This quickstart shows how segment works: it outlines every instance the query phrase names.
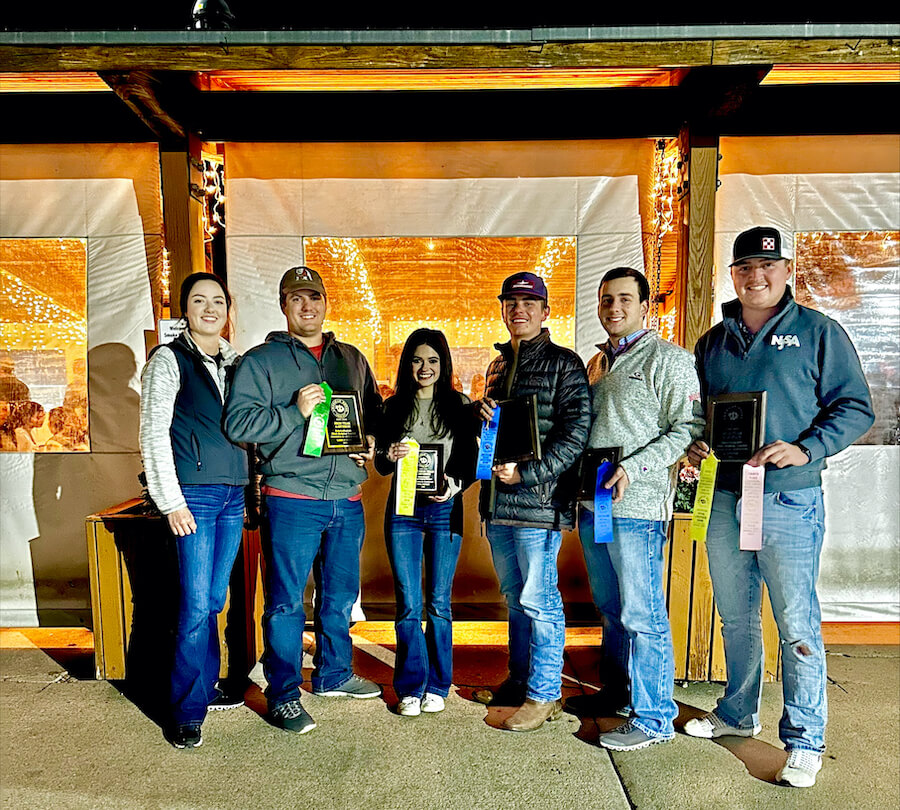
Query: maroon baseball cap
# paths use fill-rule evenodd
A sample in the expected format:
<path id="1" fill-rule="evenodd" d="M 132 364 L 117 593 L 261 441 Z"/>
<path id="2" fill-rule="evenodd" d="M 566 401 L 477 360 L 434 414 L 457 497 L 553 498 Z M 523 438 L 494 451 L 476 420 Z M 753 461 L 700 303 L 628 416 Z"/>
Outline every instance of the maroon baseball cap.
<path id="1" fill-rule="evenodd" d="M 512 275 L 504 280 L 501 293 L 498 297 L 500 301 L 518 294 L 525 295 L 545 300 L 548 298 L 547 288 L 543 280 L 535 274 L 528 272 L 521 272 Z"/>

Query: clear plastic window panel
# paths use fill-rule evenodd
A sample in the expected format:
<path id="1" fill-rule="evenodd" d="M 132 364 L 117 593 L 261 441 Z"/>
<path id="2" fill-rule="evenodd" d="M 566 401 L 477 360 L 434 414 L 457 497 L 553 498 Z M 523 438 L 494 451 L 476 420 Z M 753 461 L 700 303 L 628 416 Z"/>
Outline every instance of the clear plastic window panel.
<path id="1" fill-rule="evenodd" d="M 85 241 L 78 239 L 1 239 L 0 244 L 0 452 L 89 452 L 87 380 L 87 258 Z"/>
<path id="2" fill-rule="evenodd" d="M 876 418 L 874 426 L 856 443 L 874 445 L 898 445 L 900 440 L 900 304 L 900 235 L 897 231 L 865 232 L 799 232 L 795 234 L 796 298 L 799 303 L 823 312 L 838 321 L 850 336 L 859 355 L 872 395 Z"/>
<path id="3" fill-rule="evenodd" d="M 573 348 L 575 337 L 575 294 L 576 236 L 550 237 L 465 237 L 443 238 L 401 237 L 367 238 L 308 237 L 304 239 L 305 263 L 321 272 L 328 293 L 330 313 L 325 325 L 341 339 L 358 346 L 368 359 L 385 396 L 392 394 L 401 350 L 408 335 L 419 327 L 443 330 L 452 351 L 456 387 L 474 399 L 482 396 L 486 366 L 497 353 L 494 343 L 508 340 L 497 299 L 504 277 L 523 270 L 541 275 L 549 285 L 551 310 L 547 325 L 555 342 Z"/>

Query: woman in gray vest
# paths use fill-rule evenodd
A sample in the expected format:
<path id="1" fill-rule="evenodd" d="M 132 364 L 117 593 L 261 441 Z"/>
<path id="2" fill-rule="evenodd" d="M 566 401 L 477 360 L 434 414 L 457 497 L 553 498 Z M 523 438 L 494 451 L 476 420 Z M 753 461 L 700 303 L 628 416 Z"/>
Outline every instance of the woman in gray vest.
<path id="1" fill-rule="evenodd" d="M 221 698 L 216 688 L 220 664 L 217 618 L 224 606 L 228 582 L 241 539 L 244 511 L 244 487 L 248 481 L 247 453 L 224 436 L 221 425 L 226 386 L 239 355 L 221 336 L 226 326 L 232 298 L 221 281 L 210 273 L 194 273 L 181 286 L 180 307 L 187 326 L 179 337 L 153 351 L 142 373 L 140 442 L 148 489 L 153 502 L 166 519 L 176 541 L 181 592 L 170 696 L 171 716 L 165 737 L 177 748 L 199 747 L 202 743 L 201 726 L 209 707 Z"/>

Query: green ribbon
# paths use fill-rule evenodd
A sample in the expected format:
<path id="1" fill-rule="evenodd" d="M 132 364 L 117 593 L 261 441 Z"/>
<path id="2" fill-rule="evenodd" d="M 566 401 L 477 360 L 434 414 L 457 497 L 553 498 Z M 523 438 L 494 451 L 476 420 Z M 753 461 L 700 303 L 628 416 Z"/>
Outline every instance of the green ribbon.
<path id="1" fill-rule="evenodd" d="M 322 382 L 321 387 L 325 396 L 325 401 L 317 404 L 314 408 L 309 418 L 306 438 L 303 449 L 303 454 L 309 456 L 320 457 L 324 445 L 332 395 L 332 390 L 327 382 Z"/>

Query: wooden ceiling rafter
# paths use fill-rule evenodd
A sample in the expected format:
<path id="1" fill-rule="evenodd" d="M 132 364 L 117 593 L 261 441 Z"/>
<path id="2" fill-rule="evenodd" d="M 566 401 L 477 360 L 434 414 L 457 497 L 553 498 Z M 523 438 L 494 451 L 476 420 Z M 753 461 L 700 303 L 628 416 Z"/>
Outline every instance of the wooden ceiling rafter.
<path id="1" fill-rule="evenodd" d="M 186 141 L 187 130 L 163 105 L 158 95 L 163 80 L 149 70 L 133 70 L 123 72 L 109 71 L 102 71 L 99 75 L 117 95 L 154 134 L 161 141 Z"/>

